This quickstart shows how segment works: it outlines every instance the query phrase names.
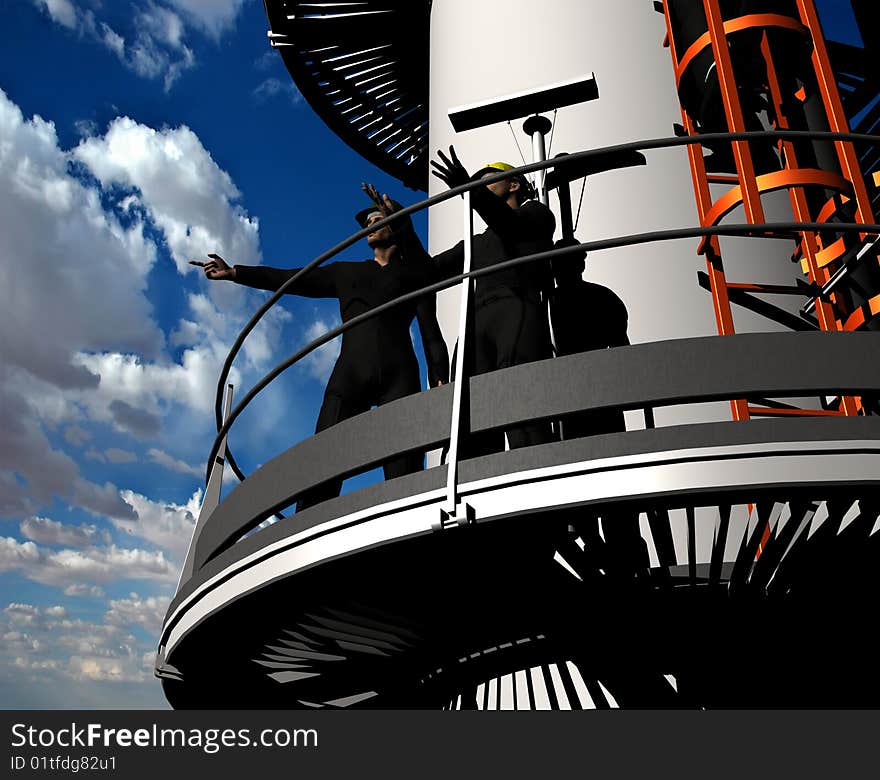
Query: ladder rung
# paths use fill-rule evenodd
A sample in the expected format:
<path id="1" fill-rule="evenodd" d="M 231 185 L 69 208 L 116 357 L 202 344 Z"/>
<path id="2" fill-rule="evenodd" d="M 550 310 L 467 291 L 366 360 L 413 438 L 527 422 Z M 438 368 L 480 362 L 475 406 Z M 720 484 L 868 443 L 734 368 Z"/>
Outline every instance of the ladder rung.
<path id="1" fill-rule="evenodd" d="M 842 416 L 841 412 L 833 410 L 788 409 L 786 408 L 774 408 L 758 407 L 748 406 L 749 415 L 756 416 Z"/>

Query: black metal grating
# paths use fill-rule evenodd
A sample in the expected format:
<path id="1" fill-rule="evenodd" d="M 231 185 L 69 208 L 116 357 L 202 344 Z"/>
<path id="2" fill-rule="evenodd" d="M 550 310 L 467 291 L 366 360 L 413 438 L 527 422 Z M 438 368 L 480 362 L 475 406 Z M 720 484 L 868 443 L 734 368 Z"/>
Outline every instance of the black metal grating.
<path id="1" fill-rule="evenodd" d="M 290 0 L 264 0 L 272 45 L 278 49 L 299 91 L 331 130 L 366 159 L 411 188 L 426 191 L 428 180 L 428 61 L 430 3 L 425 0 L 365 0 L 361 2 L 307 3 Z"/>

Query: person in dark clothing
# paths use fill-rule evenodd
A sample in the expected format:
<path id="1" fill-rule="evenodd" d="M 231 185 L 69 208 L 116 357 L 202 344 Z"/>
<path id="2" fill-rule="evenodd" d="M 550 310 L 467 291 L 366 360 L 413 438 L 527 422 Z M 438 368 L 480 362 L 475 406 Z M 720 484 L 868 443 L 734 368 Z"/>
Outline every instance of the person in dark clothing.
<path id="1" fill-rule="evenodd" d="M 628 312 L 622 300 L 610 289 L 601 285 L 585 281 L 582 277 L 585 267 L 585 253 L 579 253 L 553 259 L 552 267 L 556 285 L 550 296 L 549 306 L 557 357 L 571 355 L 587 351 L 627 345 L 629 341 L 627 336 Z M 595 410 L 566 415 L 560 419 L 562 438 L 566 440 L 597 434 L 625 431 L 623 411 L 617 410 Z M 562 239 L 556 246 L 562 246 L 569 243 Z"/>
<path id="2" fill-rule="evenodd" d="M 475 375 L 519 364 L 552 357 L 552 348 L 546 314 L 546 300 L 552 280 L 548 261 L 538 262 L 503 270 L 477 278 L 475 286 L 472 339 L 467 361 L 469 375 Z M 472 206 L 487 224 L 487 230 L 473 238 L 472 269 L 485 268 L 503 261 L 552 249 L 555 219 L 551 211 L 540 202 L 529 199 L 530 187 L 524 177 L 516 176 L 471 191 Z M 433 161 L 434 174 L 451 188 L 514 168 L 506 163 L 494 163 L 484 167 L 471 178 L 451 147 L 449 158 L 439 151 L 440 162 Z M 516 426 L 506 431 L 510 447 L 514 448 L 547 442 L 553 438 L 549 421 Z M 433 258 L 437 277 L 446 278 L 462 272 L 464 257 L 464 241 Z M 503 439 L 501 431 L 480 436 L 463 449 L 470 456 L 503 450 Z"/>
<path id="3" fill-rule="evenodd" d="M 436 297 L 432 294 L 397 307 L 355 326 L 343 333 L 340 353 L 327 385 L 315 429 L 316 433 L 371 408 L 419 391 L 421 387 L 417 362 L 409 330 L 413 318 L 417 317 L 427 361 L 429 384 L 435 386 L 448 382 L 448 352 L 436 319 Z M 285 291 L 289 294 L 311 297 L 334 297 L 339 299 L 341 319 L 345 322 L 395 298 L 424 286 L 427 280 L 426 256 L 408 218 L 404 218 L 396 229 L 386 226 L 368 235 L 367 240 L 374 254 L 371 259 L 359 262 L 336 262 L 313 269 Z M 210 262 L 191 261 L 203 268 L 208 279 L 224 279 L 255 288 L 274 291 L 301 270 L 226 264 L 220 256 L 212 253 Z M 400 207 L 386 196 L 380 201 L 374 188 L 365 186 L 364 190 L 378 201 L 375 205 L 358 213 L 356 219 L 362 228 L 374 224 Z M 415 452 L 384 464 L 385 478 L 389 479 L 421 470 L 424 453 Z M 342 481 L 334 481 L 309 491 L 299 498 L 297 511 L 340 494 Z"/>

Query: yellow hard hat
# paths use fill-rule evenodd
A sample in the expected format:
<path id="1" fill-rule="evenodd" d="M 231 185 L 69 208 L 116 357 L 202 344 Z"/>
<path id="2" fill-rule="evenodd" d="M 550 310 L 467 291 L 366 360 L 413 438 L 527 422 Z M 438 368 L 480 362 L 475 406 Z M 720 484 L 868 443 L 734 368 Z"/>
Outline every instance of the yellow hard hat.
<path id="1" fill-rule="evenodd" d="M 494 173 L 510 171 L 516 167 L 505 162 L 493 162 L 485 165 L 472 176 L 472 181 L 478 180 L 489 173 Z M 525 175 L 518 174 L 511 179 L 519 182 L 527 198 L 534 197 L 534 187 Z"/>
<path id="2" fill-rule="evenodd" d="M 477 179 L 488 173 L 495 173 L 513 170 L 515 166 L 509 164 L 504 162 L 495 162 L 484 165 L 472 178 Z"/>

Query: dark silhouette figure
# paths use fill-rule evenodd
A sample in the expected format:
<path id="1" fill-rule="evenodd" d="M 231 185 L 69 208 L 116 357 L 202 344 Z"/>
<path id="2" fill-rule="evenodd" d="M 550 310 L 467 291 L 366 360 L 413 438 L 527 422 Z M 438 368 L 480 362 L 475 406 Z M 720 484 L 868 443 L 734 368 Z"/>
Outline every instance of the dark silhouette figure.
<path id="1" fill-rule="evenodd" d="M 628 345 L 628 312 L 622 300 L 608 287 L 585 281 L 582 277 L 585 266 L 585 253 L 577 253 L 554 259 L 552 265 L 556 287 L 550 296 L 550 315 L 558 357 L 594 350 Z M 585 542 L 585 552 L 591 559 L 597 572 L 601 570 L 606 577 L 624 587 L 634 584 L 637 578 L 646 574 L 648 569 L 647 549 L 639 531 L 638 514 L 628 510 L 608 509 L 600 517 L 572 509 L 572 521 Z M 624 416 L 621 410 L 599 409 L 573 413 L 559 419 L 563 441 L 594 435 L 626 431 Z M 557 247 L 578 244 L 574 238 L 557 241 Z"/>
<path id="2" fill-rule="evenodd" d="M 554 259 L 552 265 L 556 286 L 550 297 L 550 314 L 557 356 L 566 356 L 592 350 L 629 345 L 627 334 L 628 313 L 623 301 L 610 289 L 601 285 L 585 281 L 582 277 L 585 266 L 585 254 L 577 254 Z M 625 431 L 623 412 L 619 410 L 592 410 L 565 415 L 561 420 L 562 439 L 572 439 L 595 434 Z M 577 244 L 575 239 L 557 241 L 557 246 Z"/>
<path id="3" fill-rule="evenodd" d="M 421 390 L 418 365 L 409 331 L 413 317 L 417 318 L 429 368 L 429 384 L 433 386 L 448 382 L 448 352 L 436 319 L 436 296 L 431 294 L 383 313 L 344 332 L 340 353 L 327 385 L 315 429 L 316 433 L 369 409 Z M 408 218 L 404 218 L 396 229 L 386 226 L 368 235 L 367 239 L 374 256 L 361 262 L 336 262 L 315 268 L 285 291 L 290 295 L 338 298 L 343 323 L 397 297 L 425 286 L 428 272 L 427 258 Z M 274 291 L 302 269 L 280 269 L 261 266 L 229 266 L 217 255 L 208 255 L 213 259 L 207 263 L 192 261 L 204 268 L 208 279 L 224 279 L 255 288 Z M 423 467 L 424 454 L 416 451 L 384 464 L 385 478 L 389 479 L 418 471 Z M 297 504 L 297 511 L 339 495 L 342 481 L 334 480 L 304 493 Z M 396 211 L 401 206 L 385 196 L 384 200 L 356 215 L 359 226 L 366 227 Z M 378 195 L 372 187 L 364 189 L 378 200 Z"/>
<path id="4" fill-rule="evenodd" d="M 553 356 L 546 314 L 546 295 L 551 282 L 548 261 L 538 261 L 483 276 L 476 280 L 472 321 L 466 354 L 467 375 L 471 376 Z M 531 198 L 531 188 L 521 175 L 472 190 L 472 206 L 487 224 L 487 230 L 473 238 L 472 266 L 475 270 L 511 259 L 550 250 L 556 221 L 548 207 Z M 439 151 L 440 163 L 433 161 L 435 175 L 451 188 L 513 168 L 507 163 L 490 163 L 471 177 L 450 147 L 449 158 Z M 515 448 L 548 442 L 554 437 L 549 422 L 535 422 L 512 427 L 506 431 L 510 447 Z M 464 254 L 463 241 L 434 258 L 434 272 L 439 279 L 462 273 Z M 505 449 L 502 431 L 496 431 L 476 436 L 463 443 L 462 454 L 471 457 Z"/>

